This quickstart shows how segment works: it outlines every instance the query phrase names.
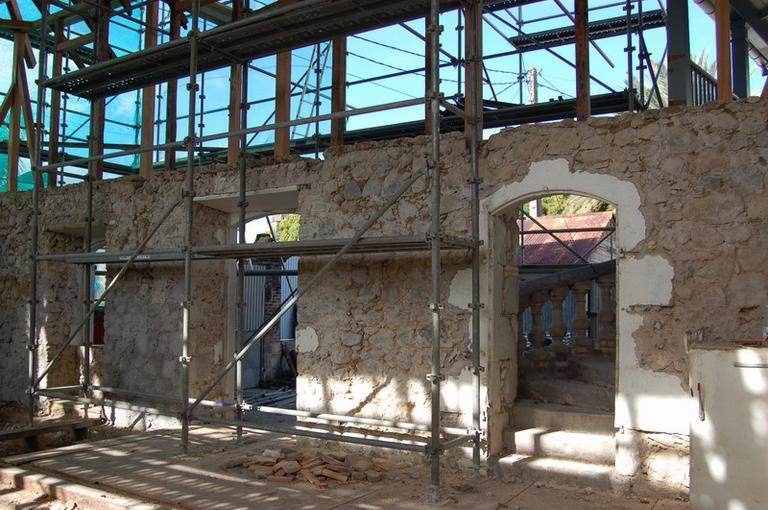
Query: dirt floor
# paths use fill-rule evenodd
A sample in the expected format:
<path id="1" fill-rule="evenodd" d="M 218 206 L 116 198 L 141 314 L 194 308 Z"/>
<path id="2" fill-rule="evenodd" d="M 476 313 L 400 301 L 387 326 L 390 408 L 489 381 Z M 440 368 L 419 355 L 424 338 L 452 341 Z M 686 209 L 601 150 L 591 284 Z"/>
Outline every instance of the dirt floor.
<path id="1" fill-rule="evenodd" d="M 27 473 L 42 472 L 49 476 L 100 491 L 106 491 L 147 503 L 147 508 L 234 509 L 380 510 L 389 509 L 413 510 L 429 507 L 429 468 L 423 463 L 400 463 L 376 457 L 371 459 L 383 476 L 380 482 L 358 481 L 331 483 L 322 491 L 304 480 L 272 482 L 241 464 L 232 467 L 233 459 L 261 457 L 265 450 L 279 450 L 290 456 L 300 451 L 292 439 L 268 434 L 249 434 L 242 443 L 236 444 L 231 429 L 201 427 L 193 429 L 191 455 L 181 453 L 178 432 L 146 433 L 70 446 L 2 459 L 12 468 Z M 474 481 L 468 473 L 444 470 L 441 508 L 484 510 L 624 510 L 680 510 L 688 508 L 687 503 L 679 501 L 621 497 L 581 488 L 556 486 L 539 481 L 522 481 L 500 477 L 488 477 Z M 0 508 L 49 509 L 90 508 L 89 500 L 63 497 L 63 501 L 50 501 L 41 492 L 17 490 L 6 484 L 0 487 Z M 322 449 L 318 454 L 339 452 Z M 355 447 L 345 447 L 351 453 Z"/>

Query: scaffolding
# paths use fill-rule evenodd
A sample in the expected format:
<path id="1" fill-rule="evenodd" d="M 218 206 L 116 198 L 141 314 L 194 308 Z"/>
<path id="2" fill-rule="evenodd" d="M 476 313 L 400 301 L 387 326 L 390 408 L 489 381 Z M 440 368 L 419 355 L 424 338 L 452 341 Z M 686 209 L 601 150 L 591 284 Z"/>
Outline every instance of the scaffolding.
<path id="1" fill-rule="evenodd" d="M 34 419 L 36 400 L 40 397 L 68 401 L 89 406 L 105 406 L 180 418 L 183 450 L 189 452 L 189 429 L 192 421 L 236 427 L 239 438 L 245 428 L 422 453 L 430 457 L 432 500 L 439 498 L 441 456 L 449 449 L 471 444 L 474 470 L 478 475 L 481 463 L 480 450 L 483 437 L 480 420 L 480 316 L 479 155 L 482 115 L 481 35 L 477 30 L 482 18 L 482 1 L 472 0 L 465 3 L 468 34 L 466 52 L 467 82 L 467 105 L 464 111 L 448 104 L 440 92 L 440 12 L 448 7 L 457 8 L 458 2 L 408 1 L 389 12 L 387 6 L 396 2 L 366 2 L 377 5 L 374 18 L 359 1 L 351 11 L 348 31 L 370 26 L 358 21 L 381 17 L 387 20 L 426 15 L 429 62 L 427 94 L 423 98 L 247 128 L 247 78 L 242 80 L 241 129 L 199 137 L 194 123 L 189 121 L 187 137 L 182 141 L 141 147 L 108 154 L 94 154 L 71 161 L 43 165 L 42 148 L 44 141 L 42 123 L 38 121 L 36 152 L 32 160 L 36 184 L 32 191 L 32 252 L 28 350 L 29 400 L 30 420 Z M 429 251 L 431 263 L 431 369 L 426 376 L 431 388 L 431 425 L 252 406 L 243 401 L 242 358 L 343 256 L 356 253 L 386 253 Z M 350 239 L 286 242 L 271 246 L 245 244 L 247 134 L 349 117 L 354 115 L 413 105 L 424 105 L 429 113 L 430 153 L 422 168 L 413 173 Z M 180 336 L 181 396 L 158 395 L 93 385 L 91 374 L 91 316 L 135 262 L 159 262 L 172 260 L 183 261 L 182 329 Z M 170 206 L 144 239 L 129 253 L 92 252 L 94 184 L 97 164 L 106 159 L 167 149 L 187 150 L 183 195 Z M 242 347 L 198 396 L 190 396 L 189 375 L 193 261 L 218 258 L 238 260 L 237 285 L 237 333 Z M 440 399 L 443 376 L 441 372 L 441 258 L 445 250 L 470 250 L 472 254 L 471 363 L 473 382 L 472 426 L 467 428 L 446 427 L 442 425 Z M 240 137 L 238 243 L 230 245 L 192 246 L 195 156 L 204 141 Z M 244 259 L 254 256 L 278 258 L 295 254 L 332 255 L 252 337 L 245 338 L 243 301 Z M 86 217 L 83 254 L 39 254 L 40 192 L 38 188 L 44 174 L 63 174 L 65 165 L 87 164 L 89 173 L 84 177 Z M 75 264 L 81 268 L 85 296 L 82 320 L 42 370 L 36 362 L 40 345 L 37 336 L 38 264 L 43 261 Z M 441 106 L 466 120 L 470 157 L 468 177 L 471 212 L 471 230 L 469 238 L 448 237 L 441 228 Z M 407 237 L 365 237 L 366 233 L 419 179 L 430 179 L 430 228 L 425 234 Z M 330 422 L 353 423 L 429 434 L 429 442 L 425 444 L 423 435 L 406 435 L 397 441 L 307 430 L 300 427 L 272 426 L 243 420 L 243 412 L 250 409 Z M 158 51 L 181 46 L 188 53 L 189 119 L 195 118 L 201 49 L 204 44 L 206 55 L 217 49 L 200 32 L 200 0 L 193 0 L 191 26 L 186 42 L 169 42 Z M 83 339 L 82 385 L 42 388 L 44 378 L 78 336 Z M 146 250 L 147 245 L 173 211 L 180 207 L 184 210 L 183 246 L 176 250 Z M 92 298 L 91 268 L 96 263 L 122 264 L 99 298 Z M 37 119 L 43 119 L 46 84 L 47 30 L 41 30 Z M 94 391 L 172 402 L 182 410 L 138 405 L 126 400 L 94 398 Z M 234 374 L 235 402 L 216 402 L 205 399 L 229 374 Z M 300 29 L 293 38 L 287 38 L 269 51 L 286 50 L 307 43 Z M 223 419 L 199 411 L 200 406 L 234 413 L 234 419 Z M 299 7 L 275 8 L 269 16 L 288 16 Z M 221 37 L 241 26 L 234 23 L 215 29 Z M 41 0 L 44 27 L 48 21 L 50 0 Z M 245 78 L 250 56 L 240 56 L 238 60 Z M 112 63 L 106 62 L 92 66 L 109 75 Z M 304 7 L 328 4 L 317 0 L 310 0 L 296 4 Z M 91 94 L 90 99 L 97 100 L 104 96 Z M 109 86 L 98 89 L 107 94 Z"/>

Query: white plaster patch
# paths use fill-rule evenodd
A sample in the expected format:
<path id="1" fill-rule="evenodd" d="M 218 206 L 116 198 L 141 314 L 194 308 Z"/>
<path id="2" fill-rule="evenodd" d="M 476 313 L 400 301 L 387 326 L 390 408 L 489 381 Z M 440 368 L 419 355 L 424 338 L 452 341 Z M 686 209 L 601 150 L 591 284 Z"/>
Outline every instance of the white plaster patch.
<path id="1" fill-rule="evenodd" d="M 640 367 L 635 348 L 634 334 L 643 324 L 643 315 L 630 313 L 623 309 L 618 312 L 617 327 L 619 342 L 617 360 L 619 377 L 615 407 L 615 424 L 617 428 L 623 427 L 643 431 L 688 434 L 689 430 L 688 413 L 688 397 L 681 387 L 679 378 L 673 375 L 648 370 Z"/>
<path id="2" fill-rule="evenodd" d="M 319 341 L 317 333 L 312 327 L 306 327 L 296 330 L 296 350 L 300 353 L 307 353 L 316 351 L 319 345 Z"/>
<path id="3" fill-rule="evenodd" d="M 619 265 L 621 284 L 619 288 L 619 302 L 623 308 L 635 305 L 650 305 L 667 306 L 671 304 L 672 296 L 672 282 L 674 275 L 674 270 L 670 262 L 661 256 L 645 256 L 640 258 L 630 257 L 623 258 Z"/>
<path id="4" fill-rule="evenodd" d="M 441 387 L 441 409 L 447 412 L 460 413 L 463 425 L 469 426 L 471 422 L 474 395 L 473 386 L 473 378 L 470 370 L 463 370 L 459 376 L 447 376 Z"/>
<path id="5" fill-rule="evenodd" d="M 471 300 L 472 278 L 472 271 L 470 267 L 459 271 L 456 273 L 451 281 L 449 289 L 448 303 L 458 308 L 468 310 Z"/>
<path id="6" fill-rule="evenodd" d="M 630 182 L 621 180 L 611 175 L 583 172 L 571 172 L 568 161 L 564 159 L 537 161 L 531 164 L 529 173 L 519 182 L 507 184 L 481 202 L 481 207 L 491 214 L 499 214 L 503 209 L 540 196 L 551 194 L 574 194 L 588 196 L 613 203 L 617 205 L 617 214 L 620 230 L 618 241 L 619 248 L 625 251 L 629 251 L 645 238 L 645 221 L 640 211 L 640 196 L 635 186 Z"/>

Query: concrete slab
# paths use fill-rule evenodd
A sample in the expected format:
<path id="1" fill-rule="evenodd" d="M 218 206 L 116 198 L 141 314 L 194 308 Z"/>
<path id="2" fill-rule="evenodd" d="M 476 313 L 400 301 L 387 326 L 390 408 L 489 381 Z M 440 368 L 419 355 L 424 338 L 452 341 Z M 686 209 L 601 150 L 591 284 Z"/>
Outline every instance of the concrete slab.
<path id="1" fill-rule="evenodd" d="M 303 481 L 279 484 L 258 479 L 255 473 L 239 468 L 225 469 L 234 459 L 256 455 L 266 448 L 296 449 L 294 439 L 267 433 L 249 433 L 241 444 L 237 444 L 231 429 L 199 427 L 191 430 L 191 455 L 182 454 L 178 432 L 155 433 L 122 441 L 108 440 L 91 443 L 87 449 L 67 447 L 13 461 L 18 465 L 5 468 L 19 470 L 14 474 L 17 486 L 36 488 L 35 480 L 50 479 L 54 487 L 66 487 L 84 494 L 95 494 L 101 501 L 118 502 L 109 509 L 118 509 L 121 498 L 134 501 L 134 506 L 229 510 L 256 508 L 265 510 L 276 509 L 349 510 L 422 509 L 430 506 L 429 467 L 422 462 L 385 466 L 383 481 L 378 483 L 358 482 L 330 486 L 327 490 L 318 490 Z M 623 498 L 608 494 L 567 487 L 546 487 L 539 482 L 509 477 L 472 479 L 469 473 L 445 469 L 442 476 L 441 503 L 435 507 L 474 510 L 495 510 L 507 508 L 561 510 L 576 508 L 583 510 L 604 510 L 609 509 L 650 510 L 661 501 Z M 681 510 L 687 507 L 668 502 L 671 506 L 658 506 L 665 510 Z M 101 508 L 81 501 L 77 508 Z"/>

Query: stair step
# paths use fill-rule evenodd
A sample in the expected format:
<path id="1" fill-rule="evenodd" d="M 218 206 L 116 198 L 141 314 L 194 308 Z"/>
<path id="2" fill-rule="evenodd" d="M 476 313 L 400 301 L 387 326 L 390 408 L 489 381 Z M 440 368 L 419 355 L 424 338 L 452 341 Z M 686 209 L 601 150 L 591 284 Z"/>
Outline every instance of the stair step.
<path id="1" fill-rule="evenodd" d="M 513 447 L 517 454 L 532 456 L 564 459 L 599 464 L 613 464 L 615 456 L 615 441 L 613 433 L 606 433 L 564 430 L 545 427 L 529 427 L 515 430 Z"/>
<path id="2" fill-rule="evenodd" d="M 570 362 L 569 371 L 572 378 L 582 382 L 609 387 L 615 387 L 615 364 L 614 360 L 603 357 L 571 357 Z"/>
<path id="3" fill-rule="evenodd" d="M 595 385 L 568 379 L 560 379 L 542 378 L 522 382 L 520 388 L 522 397 L 528 399 L 549 403 L 585 408 L 603 411 L 614 411 L 614 388 Z"/>
<path id="4" fill-rule="evenodd" d="M 610 491 L 613 487 L 614 469 L 613 465 L 590 463 L 560 459 L 536 457 L 515 454 L 499 459 L 498 464 L 499 469 L 503 475 L 520 479 L 524 481 L 539 481 L 544 480 L 549 483 L 575 487 L 589 487 L 597 491 Z"/>
<path id="5" fill-rule="evenodd" d="M 544 427 L 566 430 L 598 432 L 613 434 L 615 430 L 613 413 L 593 409 L 524 400 L 520 400 L 514 403 L 512 421 L 511 425 L 515 428 Z"/>

